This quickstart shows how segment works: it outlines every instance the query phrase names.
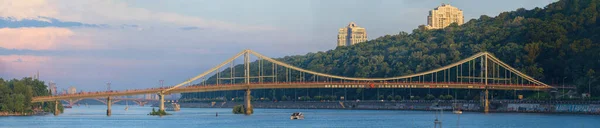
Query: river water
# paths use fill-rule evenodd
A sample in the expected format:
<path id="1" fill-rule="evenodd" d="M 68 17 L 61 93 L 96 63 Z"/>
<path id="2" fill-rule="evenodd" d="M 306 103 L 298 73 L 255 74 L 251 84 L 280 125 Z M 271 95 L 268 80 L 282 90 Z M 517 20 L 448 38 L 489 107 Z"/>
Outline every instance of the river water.
<path id="1" fill-rule="evenodd" d="M 255 114 L 249 116 L 232 114 L 231 108 L 183 108 L 177 112 L 170 112 L 174 115 L 160 117 L 145 115 L 153 109 L 149 107 L 131 106 L 126 112 L 123 105 L 113 105 L 112 116 L 105 116 L 106 106 L 100 105 L 91 105 L 87 107 L 83 106 L 66 109 L 64 113 L 58 116 L 49 115 L 43 116 L 0 117 L 0 127 L 21 128 L 58 128 L 62 127 L 75 128 L 95 128 L 99 127 L 114 128 L 120 127 L 125 128 L 133 128 L 137 127 L 144 128 L 149 127 L 172 128 L 203 127 L 233 127 L 237 128 L 244 127 L 383 127 L 432 128 L 436 114 L 434 112 L 420 111 L 378 110 L 340 110 L 318 109 L 255 109 Z M 573 128 L 600 128 L 600 115 L 549 114 L 502 113 L 485 114 L 474 112 L 464 112 L 461 116 L 448 112 L 444 112 L 440 119 L 444 128 L 462 127 L 467 128 Z M 290 120 L 289 116 L 294 112 L 305 112 L 305 120 Z"/>

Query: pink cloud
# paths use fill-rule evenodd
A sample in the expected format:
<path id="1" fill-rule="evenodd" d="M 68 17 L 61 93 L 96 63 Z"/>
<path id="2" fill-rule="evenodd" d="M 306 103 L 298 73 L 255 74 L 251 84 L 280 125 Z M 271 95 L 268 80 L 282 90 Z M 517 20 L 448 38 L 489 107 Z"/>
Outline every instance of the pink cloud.
<path id="1" fill-rule="evenodd" d="M 31 76 L 39 71 L 44 76 L 42 80 L 67 79 L 71 78 L 86 79 L 92 78 L 109 79 L 117 79 L 123 73 L 130 72 L 127 70 L 136 69 L 149 69 L 155 66 L 150 61 L 140 60 L 119 59 L 103 58 L 79 57 L 46 56 L 20 55 L 0 55 L 0 78 L 10 79 Z"/>
<path id="2" fill-rule="evenodd" d="M 35 18 L 39 16 L 53 17 L 59 14 L 58 9 L 53 6 L 51 6 L 49 2 L 45 0 L 4 0 L 0 1 L 0 16 L 12 17 L 17 19 L 18 20 L 28 18 Z"/>
<path id="3" fill-rule="evenodd" d="M 0 74 L 4 75 L 13 76 L 32 76 L 39 68 L 50 60 L 50 57 L 44 56 L 39 56 L 19 55 L 10 55 L 6 56 L 0 56 Z"/>
<path id="4" fill-rule="evenodd" d="M 74 37 L 76 33 L 66 28 L 45 27 L 47 28 L 1 28 L 0 31 L 0 47 L 10 49 L 18 49 L 41 50 L 53 50 L 61 48 L 80 48 L 87 49 L 91 47 L 89 42 L 82 38 Z"/>

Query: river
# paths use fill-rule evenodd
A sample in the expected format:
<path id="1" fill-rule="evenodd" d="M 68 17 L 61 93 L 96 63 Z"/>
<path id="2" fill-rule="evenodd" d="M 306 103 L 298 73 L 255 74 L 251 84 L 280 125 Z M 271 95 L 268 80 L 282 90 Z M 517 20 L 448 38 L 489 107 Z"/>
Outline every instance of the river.
<path id="1" fill-rule="evenodd" d="M 151 127 L 170 128 L 207 127 L 329 127 L 383 127 L 432 128 L 436 113 L 428 111 L 373 110 L 344 110 L 322 109 L 255 109 L 255 114 L 249 116 L 232 114 L 231 108 L 183 108 L 177 112 L 170 112 L 174 115 L 160 117 L 145 115 L 153 109 L 149 107 L 131 106 L 126 112 L 123 105 L 113 105 L 112 116 L 105 116 L 106 106 L 100 105 L 92 105 L 88 107 L 83 106 L 66 109 L 64 113 L 58 116 L 51 115 L 41 116 L 22 116 L 0 117 L 0 128 L 27 128 L 31 127 L 42 128 L 58 128 L 62 127 L 75 128 L 95 128 L 99 127 L 116 128 L 133 128 L 138 127 L 142 128 Z M 518 113 L 496 113 L 486 114 L 474 112 L 465 112 L 460 116 L 449 112 L 444 112 L 440 119 L 444 128 L 454 128 L 458 126 L 466 128 L 569 128 L 573 127 L 580 128 L 596 128 L 600 126 L 600 115 L 548 114 Z M 306 120 L 290 120 L 289 116 L 294 112 L 304 112 Z M 217 112 L 219 116 L 215 116 Z"/>

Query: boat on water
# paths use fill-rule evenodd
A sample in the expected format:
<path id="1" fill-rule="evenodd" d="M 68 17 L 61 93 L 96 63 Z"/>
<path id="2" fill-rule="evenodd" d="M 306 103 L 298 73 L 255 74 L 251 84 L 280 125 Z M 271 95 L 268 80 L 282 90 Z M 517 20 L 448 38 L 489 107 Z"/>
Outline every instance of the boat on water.
<path id="1" fill-rule="evenodd" d="M 460 110 L 456 110 L 452 112 L 455 114 L 460 114 L 464 113 Z"/>
<path id="2" fill-rule="evenodd" d="M 166 111 L 180 111 L 180 105 L 176 103 L 171 103 L 171 104 L 166 106 Z"/>
<path id="3" fill-rule="evenodd" d="M 296 112 L 292 114 L 290 118 L 292 120 L 303 120 L 304 119 L 304 115 L 300 112 Z"/>
<path id="4" fill-rule="evenodd" d="M 65 108 L 72 108 L 72 106 L 62 106 Z"/>
<path id="5" fill-rule="evenodd" d="M 126 105 L 124 110 L 127 111 L 129 107 L 128 104 L 128 102 L 126 102 Z"/>

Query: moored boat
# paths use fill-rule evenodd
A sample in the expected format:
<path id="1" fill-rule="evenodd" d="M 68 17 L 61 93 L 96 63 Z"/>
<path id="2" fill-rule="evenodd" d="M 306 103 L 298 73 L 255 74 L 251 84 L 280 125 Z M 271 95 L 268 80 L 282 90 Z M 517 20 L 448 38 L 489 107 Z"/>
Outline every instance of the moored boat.
<path id="1" fill-rule="evenodd" d="M 300 112 L 296 112 L 292 114 L 290 118 L 292 120 L 303 120 L 304 119 L 304 115 Z"/>

